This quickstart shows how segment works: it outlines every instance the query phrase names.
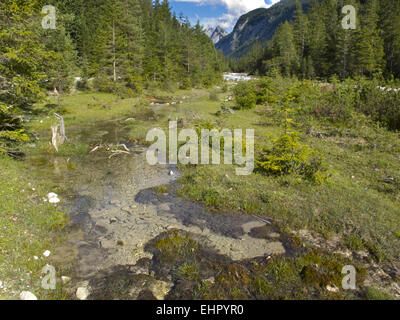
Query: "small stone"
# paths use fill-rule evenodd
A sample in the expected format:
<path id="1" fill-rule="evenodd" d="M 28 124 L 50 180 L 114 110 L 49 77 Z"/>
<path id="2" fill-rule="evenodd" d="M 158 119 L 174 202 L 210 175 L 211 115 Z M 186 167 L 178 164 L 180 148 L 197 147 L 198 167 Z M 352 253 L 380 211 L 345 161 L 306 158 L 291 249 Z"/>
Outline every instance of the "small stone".
<path id="1" fill-rule="evenodd" d="M 326 288 L 329 292 L 333 292 L 335 293 L 339 292 L 339 288 L 337 288 L 334 284 L 333 286 L 327 285 Z"/>
<path id="2" fill-rule="evenodd" d="M 210 277 L 210 278 L 203 280 L 208 283 L 213 284 L 215 283 L 215 278 L 214 277 Z"/>
<path id="3" fill-rule="evenodd" d="M 50 200 L 49 198 L 49 203 L 56 204 L 60 202 L 60 199 L 58 198 L 51 198 Z"/>
<path id="4" fill-rule="evenodd" d="M 49 250 L 45 250 L 47 251 L 44 251 L 43 256 L 48 257 L 49 257 L 51 253 Z"/>
<path id="5" fill-rule="evenodd" d="M 60 199 L 59 199 L 57 194 L 55 193 L 50 193 L 47 195 L 49 203 L 55 204 L 60 202 Z"/>
<path id="6" fill-rule="evenodd" d="M 0 281 L 0 289 L 4 288 L 3 287 L 3 283 L 4 282 Z"/>
<path id="7" fill-rule="evenodd" d="M 38 300 L 36 296 L 32 293 L 28 291 L 23 291 L 22 293 L 21 291 L 20 298 L 22 300 Z"/>
<path id="8" fill-rule="evenodd" d="M 110 220 L 110 224 L 116 223 L 118 220 L 115 218 L 110 218 L 109 222 Z"/>
<path id="9" fill-rule="evenodd" d="M 130 207 L 123 207 L 121 210 L 129 214 L 129 215 L 133 215 L 132 214 Z"/>
<path id="10" fill-rule="evenodd" d="M 37 260 L 40 259 L 36 256 L 32 257 L 35 259 L 33 260 Z"/>
<path id="11" fill-rule="evenodd" d="M 368 257 L 369 255 L 367 251 L 359 250 L 361 251 L 357 251 L 356 253 L 359 257 L 364 258 Z"/>
<path id="12" fill-rule="evenodd" d="M 61 276 L 62 283 L 65 285 L 66 284 L 70 282 L 71 280 L 71 278 L 66 276 Z"/>
<path id="13" fill-rule="evenodd" d="M 90 293 L 89 289 L 85 287 L 79 287 L 76 292 L 76 295 L 79 300 L 87 300 L 88 296 L 89 298 Z"/>
<path id="14" fill-rule="evenodd" d="M 174 173 L 171 169 L 171 171 L 169 171 L 169 175 L 172 176 L 174 175 Z"/>
<path id="15" fill-rule="evenodd" d="M 275 232 L 272 232 L 268 234 L 269 238 L 274 238 L 275 239 L 280 238 L 280 234 Z"/>

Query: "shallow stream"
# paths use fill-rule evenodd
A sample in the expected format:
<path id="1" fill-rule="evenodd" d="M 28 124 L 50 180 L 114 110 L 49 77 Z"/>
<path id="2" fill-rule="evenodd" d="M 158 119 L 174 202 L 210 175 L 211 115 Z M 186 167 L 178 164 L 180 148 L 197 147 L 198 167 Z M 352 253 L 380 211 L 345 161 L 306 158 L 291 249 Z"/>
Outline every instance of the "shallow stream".
<path id="1" fill-rule="evenodd" d="M 174 192 L 179 174 L 176 167 L 164 166 L 149 166 L 146 160 L 146 149 L 133 143 L 125 143 L 129 150 L 129 154 L 122 154 L 109 158 L 109 154 L 102 150 L 93 152 L 76 160 L 54 155 L 37 155 L 27 160 L 34 169 L 49 176 L 54 183 L 63 187 L 64 192 L 60 195 L 62 208 L 70 214 L 71 224 L 65 244 L 56 250 L 53 259 L 61 263 L 65 260 L 74 261 L 72 274 L 71 293 L 79 287 L 88 288 L 93 299 L 136 299 L 174 297 L 182 297 L 186 295 L 174 281 L 175 270 L 155 257 L 152 247 L 156 240 L 173 230 L 179 230 L 199 239 L 209 250 L 209 254 L 204 254 L 203 260 L 218 258 L 233 262 L 285 253 L 286 248 L 279 235 L 269 224 L 257 218 L 242 214 L 210 212 L 199 204 L 177 197 Z M 97 123 L 94 127 L 81 130 L 70 140 L 79 141 L 94 146 L 101 143 L 117 145 L 126 141 L 126 132 L 116 121 Z M 170 185 L 167 193 L 156 192 L 153 188 L 162 185 Z"/>

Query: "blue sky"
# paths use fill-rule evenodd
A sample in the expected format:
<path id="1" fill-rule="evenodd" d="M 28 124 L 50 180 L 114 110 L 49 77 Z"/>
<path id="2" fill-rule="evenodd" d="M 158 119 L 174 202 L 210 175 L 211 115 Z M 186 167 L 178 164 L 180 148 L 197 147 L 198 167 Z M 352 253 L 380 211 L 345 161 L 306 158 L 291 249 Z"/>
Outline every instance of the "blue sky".
<path id="1" fill-rule="evenodd" d="M 215 26 L 219 25 L 229 31 L 231 31 L 240 15 L 252 10 L 262 7 L 266 8 L 280 1 L 278 0 L 170 0 L 170 4 L 173 10 L 179 15 L 181 12 L 190 19 L 191 23 L 194 24 L 199 20 L 204 27 Z"/>

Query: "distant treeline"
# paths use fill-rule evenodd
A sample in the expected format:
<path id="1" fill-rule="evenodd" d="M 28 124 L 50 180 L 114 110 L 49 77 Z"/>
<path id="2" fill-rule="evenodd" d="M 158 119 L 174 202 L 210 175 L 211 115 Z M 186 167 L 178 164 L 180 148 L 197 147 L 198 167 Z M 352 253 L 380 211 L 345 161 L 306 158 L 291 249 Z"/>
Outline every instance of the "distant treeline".
<path id="1" fill-rule="evenodd" d="M 98 86 L 106 88 L 118 80 L 132 90 L 140 90 L 143 85 L 153 83 L 169 86 L 178 85 L 182 87 L 201 86 L 207 86 L 211 85 L 220 79 L 222 67 L 221 62 L 221 55 L 216 52 L 211 41 L 203 31 L 199 24 L 191 26 L 187 18 L 172 13 L 168 1 L 136 0 L 59 0 L 53 1 L 64 17 L 64 25 L 67 32 L 70 36 L 76 49 L 78 58 L 76 63 L 82 70 L 85 78 L 95 77 L 104 80 Z M 41 1 L 47 4 L 52 1 Z"/>
<path id="2" fill-rule="evenodd" d="M 362 1 L 354 0 L 315 0 L 307 14 L 303 12 L 302 7 L 298 1 L 294 21 L 281 24 L 271 40 L 266 43 L 256 43 L 248 54 L 240 59 L 230 61 L 230 66 L 234 71 L 247 72 L 263 75 L 277 72 L 288 77 L 295 75 L 301 78 L 327 78 L 334 76 L 344 79 L 344 78 L 361 76 L 370 78 L 376 75 L 382 75 L 388 78 L 392 76 L 400 78 L 400 0 L 366 0 Z M 356 29 L 349 29 L 345 30 L 342 26 L 342 19 L 346 16 L 342 12 L 342 8 L 346 5 L 353 5 L 356 9 Z"/>

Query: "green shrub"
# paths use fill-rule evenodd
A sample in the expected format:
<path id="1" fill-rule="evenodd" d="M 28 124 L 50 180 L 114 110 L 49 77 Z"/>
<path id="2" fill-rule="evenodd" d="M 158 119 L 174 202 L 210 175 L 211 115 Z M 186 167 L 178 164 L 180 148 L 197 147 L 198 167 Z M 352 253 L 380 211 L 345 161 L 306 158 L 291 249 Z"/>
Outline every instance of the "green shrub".
<path id="1" fill-rule="evenodd" d="M 264 149 L 260 158 L 257 162 L 260 171 L 273 175 L 284 175 L 294 173 L 302 175 L 306 179 L 318 183 L 324 179 L 322 161 L 317 156 L 318 154 L 306 144 L 301 144 L 297 133 L 291 133 L 285 134 L 272 141 L 272 147 Z"/>
<path id="2" fill-rule="evenodd" d="M 190 78 L 185 78 L 180 85 L 180 89 L 184 90 L 189 89 L 193 86 L 192 85 Z"/>
<path id="3" fill-rule="evenodd" d="M 245 82 L 241 82 L 237 84 L 233 90 L 238 109 L 251 109 L 255 107 L 257 103 L 257 92 L 255 86 L 256 82 L 252 81 L 249 81 Z"/>
<path id="4" fill-rule="evenodd" d="M 334 122 L 338 121 L 345 122 L 351 119 L 354 108 L 354 103 L 356 99 L 356 94 L 353 83 L 344 83 L 337 86 L 333 89 L 326 92 L 322 94 L 321 101 L 319 105 L 315 110 L 316 116 L 320 116 L 325 117 Z"/>
<path id="5" fill-rule="evenodd" d="M 368 116 L 371 116 L 373 120 L 378 121 L 391 130 L 400 130 L 400 90 L 389 88 L 384 89 L 379 87 L 379 83 L 375 81 L 363 81 L 356 86 L 357 98 L 355 106 L 356 110 L 361 112 Z"/>
<path id="6" fill-rule="evenodd" d="M 0 105 L 0 154 L 4 153 L 8 153 L 11 148 L 15 147 L 16 143 L 21 142 L 25 142 L 29 141 L 29 139 L 25 132 L 23 128 L 21 119 L 13 116 L 11 112 L 11 108 L 8 108 L 4 105 Z"/>

